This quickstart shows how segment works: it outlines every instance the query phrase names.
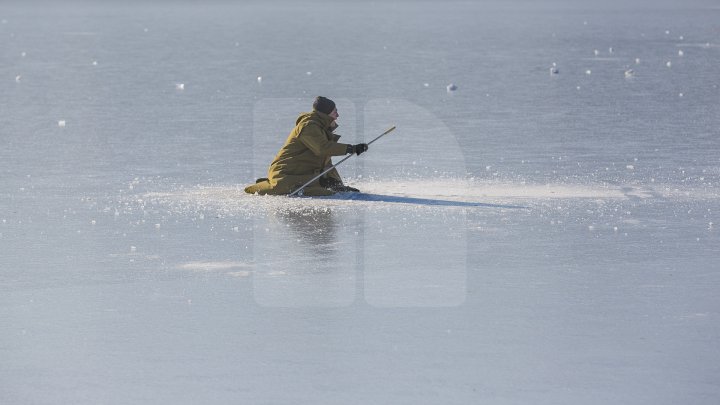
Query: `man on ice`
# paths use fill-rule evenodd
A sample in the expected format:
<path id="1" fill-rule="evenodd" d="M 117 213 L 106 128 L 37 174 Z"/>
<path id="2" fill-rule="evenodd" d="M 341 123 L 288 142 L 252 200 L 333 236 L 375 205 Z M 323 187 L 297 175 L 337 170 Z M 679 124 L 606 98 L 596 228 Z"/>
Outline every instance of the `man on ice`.
<path id="1" fill-rule="evenodd" d="M 321 173 L 332 165 L 331 157 L 354 153 L 358 155 L 368 150 L 368 145 L 364 143 L 354 145 L 338 143 L 340 136 L 332 132 L 338 127 L 336 120 L 339 116 L 334 101 L 319 95 L 314 101 L 312 112 L 300 114 L 285 143 L 275 157 L 270 166 L 267 178 L 258 179 L 256 183 L 245 188 L 246 193 L 278 195 L 290 194 Z M 303 189 L 303 194 L 307 196 L 318 196 L 331 195 L 337 192 L 356 192 L 360 190 L 344 185 L 337 169 L 333 169 Z"/>

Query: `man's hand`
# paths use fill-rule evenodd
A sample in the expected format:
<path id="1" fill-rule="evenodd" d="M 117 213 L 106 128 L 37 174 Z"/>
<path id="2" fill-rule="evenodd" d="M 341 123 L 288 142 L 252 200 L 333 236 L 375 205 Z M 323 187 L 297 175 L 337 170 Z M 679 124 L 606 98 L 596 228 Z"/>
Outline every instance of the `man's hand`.
<path id="1" fill-rule="evenodd" d="M 355 154 L 359 155 L 364 152 L 368 150 L 368 145 L 364 143 L 353 145 L 348 145 L 346 152 L 346 153 L 351 154 L 355 153 Z"/>

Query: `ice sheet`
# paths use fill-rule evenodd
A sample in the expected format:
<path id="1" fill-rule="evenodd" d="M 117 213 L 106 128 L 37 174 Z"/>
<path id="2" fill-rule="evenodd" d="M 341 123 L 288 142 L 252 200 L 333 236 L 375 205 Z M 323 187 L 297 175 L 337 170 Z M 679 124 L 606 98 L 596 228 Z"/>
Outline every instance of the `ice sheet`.
<path id="1" fill-rule="evenodd" d="M 571 2 L 322 2 L 124 3 L 109 2 L 36 4 L 3 2 L 0 6 L 0 354 L 0 404 L 240 403 L 539 404 L 677 403 L 716 404 L 720 398 L 719 340 L 720 192 L 717 7 L 707 3 Z M 338 101 L 343 142 L 367 142 L 394 124 L 398 129 L 338 168 L 345 180 L 364 192 L 317 199 L 246 195 L 242 188 L 262 175 L 299 115 L 318 93 Z"/>

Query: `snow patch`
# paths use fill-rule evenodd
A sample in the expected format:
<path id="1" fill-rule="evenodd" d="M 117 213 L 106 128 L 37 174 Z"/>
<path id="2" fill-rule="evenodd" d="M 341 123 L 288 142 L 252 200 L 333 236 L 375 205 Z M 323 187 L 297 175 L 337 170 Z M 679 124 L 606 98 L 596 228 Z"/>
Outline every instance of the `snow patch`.
<path id="1" fill-rule="evenodd" d="M 250 275 L 250 271 L 244 270 L 236 270 L 237 269 L 244 269 L 253 267 L 251 264 L 242 262 L 232 261 L 190 261 L 192 262 L 185 263 L 178 266 L 179 269 L 197 272 L 215 272 L 229 270 L 235 270 L 227 274 L 239 277 L 245 277 Z"/>

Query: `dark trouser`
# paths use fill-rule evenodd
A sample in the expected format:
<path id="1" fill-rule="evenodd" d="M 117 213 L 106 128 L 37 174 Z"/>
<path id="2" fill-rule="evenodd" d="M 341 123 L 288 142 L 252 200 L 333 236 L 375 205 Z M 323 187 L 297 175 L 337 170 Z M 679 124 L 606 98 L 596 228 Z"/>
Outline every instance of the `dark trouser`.
<path id="1" fill-rule="evenodd" d="M 342 181 L 337 179 L 333 177 L 320 177 L 319 182 L 320 186 L 327 188 L 336 192 L 359 192 L 359 190 L 348 186 L 345 186 Z"/>

